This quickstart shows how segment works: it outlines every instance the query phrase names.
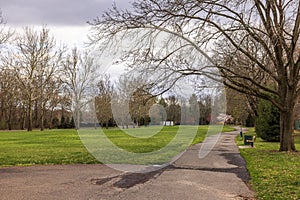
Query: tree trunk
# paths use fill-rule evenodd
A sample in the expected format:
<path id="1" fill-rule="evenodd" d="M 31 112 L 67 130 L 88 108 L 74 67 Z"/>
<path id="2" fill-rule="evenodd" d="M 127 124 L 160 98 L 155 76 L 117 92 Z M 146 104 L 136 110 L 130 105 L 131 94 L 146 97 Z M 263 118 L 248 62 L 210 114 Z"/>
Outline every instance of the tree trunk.
<path id="1" fill-rule="evenodd" d="M 53 116 L 54 106 L 51 110 L 50 115 L 49 128 L 50 131 L 52 128 L 52 124 Z"/>
<path id="2" fill-rule="evenodd" d="M 297 90 L 293 87 L 288 87 L 288 82 L 287 84 L 286 80 L 284 76 L 280 85 L 279 83 L 279 93 L 281 97 L 281 103 L 283 106 L 280 110 L 280 147 L 279 151 L 294 151 L 296 150 L 293 137 L 294 131 L 294 112 L 297 98 L 295 94 Z"/>
<path id="3" fill-rule="evenodd" d="M 8 129 L 11 130 L 12 130 L 12 108 L 11 106 L 9 110 L 8 123 Z"/>
<path id="4" fill-rule="evenodd" d="M 26 110 L 23 106 L 22 111 L 22 113 L 20 121 L 20 126 L 21 130 L 24 130 L 25 129 L 26 117 Z"/>
<path id="5" fill-rule="evenodd" d="M 79 130 L 80 128 L 80 109 L 78 108 L 76 108 L 76 129 Z"/>
<path id="6" fill-rule="evenodd" d="M 295 147 L 293 133 L 294 135 L 294 114 L 293 109 L 289 109 L 286 111 L 281 111 L 280 114 L 280 151 L 295 151 L 296 149 Z"/>
<path id="7" fill-rule="evenodd" d="M 28 102 L 28 117 L 27 115 L 28 119 L 28 125 L 27 129 L 28 131 L 32 131 L 32 118 L 33 114 L 32 109 L 32 103 L 31 98 Z"/>
<path id="8" fill-rule="evenodd" d="M 38 100 L 35 100 L 33 108 L 34 109 L 32 121 L 33 125 L 35 128 L 39 128 L 40 124 L 38 123 L 40 123 L 39 120 L 39 109 Z"/>
<path id="9" fill-rule="evenodd" d="M 41 119 L 40 124 L 41 122 L 40 129 L 42 131 L 44 131 L 44 108 L 42 108 L 41 111 Z"/>
<path id="10" fill-rule="evenodd" d="M 41 111 L 40 122 L 40 130 L 43 131 L 44 131 L 45 126 L 44 128 L 45 113 L 45 108 L 46 100 L 43 99 L 43 92 L 41 96 L 41 105 L 40 103 L 41 107 L 41 109 L 40 113 Z"/>

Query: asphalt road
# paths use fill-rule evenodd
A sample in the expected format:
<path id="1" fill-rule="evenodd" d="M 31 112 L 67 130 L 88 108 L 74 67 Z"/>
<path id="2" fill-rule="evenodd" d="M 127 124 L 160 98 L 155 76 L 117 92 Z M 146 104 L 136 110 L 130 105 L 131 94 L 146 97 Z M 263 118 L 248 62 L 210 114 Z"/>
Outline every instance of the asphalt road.
<path id="1" fill-rule="evenodd" d="M 161 200 L 195 200 L 250 199 L 254 199 L 254 192 L 248 188 L 247 183 L 249 180 L 249 176 L 245 166 L 245 162 L 239 153 L 238 148 L 234 142 L 234 138 L 238 133 L 238 131 L 229 133 L 225 133 L 220 136 L 217 143 L 210 153 L 202 159 L 199 159 L 199 150 L 202 144 L 195 145 L 189 149 L 173 164 L 162 169 L 146 173 L 126 173 L 115 170 L 103 165 L 86 165 L 40 166 L 18 167 L 0 168 L 0 199 L 6 200 L 23 200 L 53 199 L 57 200 L 78 199 L 113 200 L 118 199 L 127 200 L 142 199 Z"/>

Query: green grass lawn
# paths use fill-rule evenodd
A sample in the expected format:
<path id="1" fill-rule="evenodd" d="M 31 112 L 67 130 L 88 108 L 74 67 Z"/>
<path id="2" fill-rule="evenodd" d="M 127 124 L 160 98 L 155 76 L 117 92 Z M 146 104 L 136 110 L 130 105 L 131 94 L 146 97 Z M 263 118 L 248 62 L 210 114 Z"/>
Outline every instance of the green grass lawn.
<path id="1" fill-rule="evenodd" d="M 251 178 L 250 183 L 257 194 L 258 199 L 267 199 L 274 200 L 272 199 L 296 200 L 300 199 L 300 152 L 293 153 L 279 152 L 279 143 L 271 143 L 262 141 L 260 138 L 257 138 L 255 144 L 256 148 L 244 149 L 240 149 L 242 156 L 246 159 L 247 165 Z M 300 147 L 300 135 L 295 137 L 296 147 L 299 151 Z M 255 133 L 252 127 L 246 135 L 254 135 Z M 243 144 L 242 138 L 238 136 L 237 141 L 239 145 Z"/>
<path id="2" fill-rule="evenodd" d="M 39 164 L 86 164 L 99 163 L 86 149 L 81 140 L 76 130 L 46 130 L 42 132 L 38 131 L 29 132 L 23 131 L 0 131 L 0 166 L 30 165 Z M 165 127 L 157 134 L 150 138 L 135 138 L 123 133 L 123 131 L 119 129 L 112 129 L 104 130 L 106 136 L 116 145 L 128 151 L 140 153 L 155 151 L 163 147 L 168 143 L 172 142 L 178 130 L 178 127 Z M 209 126 L 199 126 L 197 130 L 196 136 L 192 142 L 192 144 L 201 142 L 205 137 L 208 127 Z M 140 135 L 145 133 L 146 129 L 144 128 L 138 128 L 134 130 Z M 184 131 L 188 132 L 196 127 L 185 127 Z M 228 131 L 234 130 L 232 128 L 225 126 L 223 130 Z"/>
<path id="3" fill-rule="evenodd" d="M 76 130 L 46 130 L 42 132 L 40 131 L 26 132 L 28 131 L 18 131 L 0 132 L 0 166 L 26 165 L 43 164 L 57 164 L 86 163 L 98 163 L 88 152 L 82 144 L 80 139 L 77 134 Z"/>

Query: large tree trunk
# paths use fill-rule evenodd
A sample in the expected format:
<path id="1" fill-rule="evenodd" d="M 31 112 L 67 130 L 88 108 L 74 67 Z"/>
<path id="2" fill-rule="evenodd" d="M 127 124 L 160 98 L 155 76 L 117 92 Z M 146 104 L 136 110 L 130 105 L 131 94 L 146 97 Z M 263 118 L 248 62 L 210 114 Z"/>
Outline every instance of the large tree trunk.
<path id="1" fill-rule="evenodd" d="M 294 142 L 293 133 L 294 135 L 294 113 L 296 101 L 295 95 L 296 91 L 294 88 L 285 87 L 285 85 L 289 85 L 286 82 L 285 84 L 281 84 L 279 87 L 280 92 L 283 106 L 280 110 L 280 147 L 279 151 L 294 151 L 296 150 Z M 284 83 L 284 81 L 281 82 Z"/>
<path id="2" fill-rule="evenodd" d="M 283 111 L 280 112 L 280 151 L 295 151 L 296 149 L 295 147 L 293 135 L 294 131 L 294 113 L 292 108 L 291 110 Z"/>

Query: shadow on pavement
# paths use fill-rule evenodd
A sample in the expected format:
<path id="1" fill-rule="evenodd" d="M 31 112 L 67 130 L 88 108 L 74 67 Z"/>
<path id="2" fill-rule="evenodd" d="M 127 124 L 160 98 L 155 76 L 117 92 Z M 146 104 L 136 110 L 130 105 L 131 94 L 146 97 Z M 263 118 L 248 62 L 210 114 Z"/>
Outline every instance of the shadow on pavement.
<path id="1" fill-rule="evenodd" d="M 237 177 L 241 179 L 245 182 L 247 182 L 251 179 L 247 170 L 244 166 L 245 166 L 243 159 L 240 158 L 240 154 L 238 153 L 223 153 L 219 155 L 226 157 L 225 158 L 228 162 L 228 164 L 235 165 L 237 166 L 235 167 L 227 168 L 229 167 L 222 168 L 218 168 L 202 167 L 182 166 L 178 166 L 172 165 L 168 168 L 173 170 L 177 169 L 194 170 L 208 171 L 215 172 L 228 173 L 232 173 L 236 174 Z"/>
<path id="2" fill-rule="evenodd" d="M 170 167 L 168 167 L 158 170 L 145 173 L 127 173 L 111 177 L 104 178 L 100 179 L 93 179 L 91 180 L 93 184 L 98 185 L 102 185 L 106 183 L 111 181 L 113 182 L 112 186 L 117 188 L 126 189 L 130 188 L 138 184 L 142 184 L 147 182 L 152 179 L 155 179 L 161 175 L 165 170 L 169 168 Z"/>

